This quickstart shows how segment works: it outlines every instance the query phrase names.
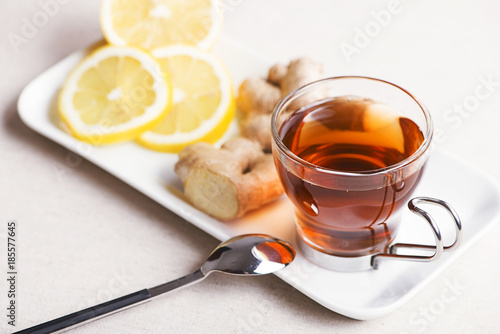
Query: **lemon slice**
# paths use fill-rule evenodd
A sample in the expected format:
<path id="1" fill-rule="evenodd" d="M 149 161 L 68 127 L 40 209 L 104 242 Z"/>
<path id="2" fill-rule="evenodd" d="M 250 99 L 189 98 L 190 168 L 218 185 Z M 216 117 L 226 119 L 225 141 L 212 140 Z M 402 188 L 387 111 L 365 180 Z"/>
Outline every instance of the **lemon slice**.
<path id="1" fill-rule="evenodd" d="M 155 50 L 153 54 L 165 70 L 170 74 L 173 90 L 173 100 L 172 111 L 163 118 L 160 123 L 151 130 L 144 133 L 138 138 L 138 142 L 151 149 L 167 152 L 178 152 L 188 145 L 201 141 L 213 143 L 222 137 L 234 116 L 235 106 L 230 77 L 223 65 L 215 56 L 192 47 L 178 45 Z"/>
<path id="2" fill-rule="evenodd" d="M 215 40 L 220 30 L 222 18 L 220 6 L 217 0 L 139 0 L 102 0 L 100 17 L 101 23 L 101 28 L 109 44 L 120 46 L 131 45 L 147 49 L 153 49 L 178 44 L 192 45 L 204 50 L 209 49 Z"/>
<path id="3" fill-rule="evenodd" d="M 153 127 L 170 109 L 171 100 L 171 87 L 168 78 L 158 63 L 152 56 L 141 50 L 130 47 L 124 47 L 104 46 L 96 50 L 85 58 L 73 71 L 67 78 L 59 97 L 59 115 L 75 137 L 95 145 L 106 144 L 134 139 L 146 130 Z"/>

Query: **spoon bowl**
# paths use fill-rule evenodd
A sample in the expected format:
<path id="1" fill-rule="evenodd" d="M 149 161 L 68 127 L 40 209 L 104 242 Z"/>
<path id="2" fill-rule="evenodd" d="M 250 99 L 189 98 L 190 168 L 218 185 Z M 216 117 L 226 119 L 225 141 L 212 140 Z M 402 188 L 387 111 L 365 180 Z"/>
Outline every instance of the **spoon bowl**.
<path id="1" fill-rule="evenodd" d="M 295 256 L 295 252 L 292 246 L 287 242 L 262 234 L 251 234 L 249 235 L 243 235 L 232 238 L 218 246 L 209 256 L 204 265 L 200 269 L 204 275 L 208 275 L 211 271 L 217 271 L 235 275 L 262 275 L 269 274 L 282 269 L 292 262 Z"/>

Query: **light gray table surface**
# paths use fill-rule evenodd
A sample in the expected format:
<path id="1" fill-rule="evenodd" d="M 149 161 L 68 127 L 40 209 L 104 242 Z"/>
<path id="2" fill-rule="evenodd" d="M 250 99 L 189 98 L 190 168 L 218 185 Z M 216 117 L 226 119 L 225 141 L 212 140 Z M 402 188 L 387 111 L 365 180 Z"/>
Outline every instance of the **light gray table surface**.
<path id="1" fill-rule="evenodd" d="M 0 0 L 0 268 L 0 333 L 14 331 L 7 323 L 6 244 L 7 221 L 14 220 L 18 223 L 18 277 L 16 330 L 189 273 L 198 266 L 219 241 L 180 218 L 113 176 L 26 127 L 18 117 L 16 104 L 21 90 L 36 76 L 66 56 L 102 38 L 98 17 L 99 1 L 39 0 Z M 500 103 L 500 3 L 492 1 L 417 1 L 223 0 L 225 19 L 222 34 L 249 46 L 270 59 L 285 62 L 298 56 L 310 56 L 324 63 L 328 75 L 358 74 L 383 78 L 406 87 L 426 103 L 441 134 L 438 145 L 458 157 L 471 162 L 499 181 Z M 500 329 L 500 260 L 499 225 L 495 224 L 483 237 L 406 304 L 388 315 L 370 321 L 356 321 L 330 311 L 274 276 L 248 278 L 214 275 L 202 283 L 151 302 L 75 329 L 71 333 L 248 333 L 420 333 L 497 333 Z M 478 85 L 489 90 L 490 94 L 477 96 Z M 27 31 L 26 25 L 40 19 L 35 30 Z M 453 298 L 442 298 L 454 285 Z M 47 6 L 53 6 L 46 20 L 38 16 L 48 12 Z M 390 9 L 391 16 L 380 17 Z M 168 272 L 159 272 L 158 268 L 168 268 Z"/>

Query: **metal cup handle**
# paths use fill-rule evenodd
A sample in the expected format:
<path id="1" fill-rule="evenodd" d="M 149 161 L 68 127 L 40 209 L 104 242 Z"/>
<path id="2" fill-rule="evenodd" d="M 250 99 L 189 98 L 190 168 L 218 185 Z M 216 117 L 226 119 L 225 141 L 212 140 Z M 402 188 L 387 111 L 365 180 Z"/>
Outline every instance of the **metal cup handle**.
<path id="1" fill-rule="evenodd" d="M 460 218 L 454 209 L 446 202 L 442 200 L 428 197 L 417 197 L 410 200 L 407 207 L 414 213 L 420 216 L 428 223 L 434 234 L 436 245 L 428 245 L 401 243 L 392 244 L 388 249 L 388 253 L 381 253 L 371 256 L 371 265 L 374 269 L 378 269 L 381 261 L 387 259 L 392 259 L 423 262 L 429 262 L 437 260 L 445 251 L 451 251 L 455 249 L 460 245 L 462 238 L 462 226 Z M 417 205 L 421 203 L 427 203 L 439 206 L 446 210 L 450 215 L 454 221 L 456 234 L 454 242 L 450 245 L 444 246 L 440 229 L 430 214 Z M 428 256 L 422 255 L 401 255 L 396 253 L 400 249 L 409 249 L 434 250 L 434 254 Z"/>

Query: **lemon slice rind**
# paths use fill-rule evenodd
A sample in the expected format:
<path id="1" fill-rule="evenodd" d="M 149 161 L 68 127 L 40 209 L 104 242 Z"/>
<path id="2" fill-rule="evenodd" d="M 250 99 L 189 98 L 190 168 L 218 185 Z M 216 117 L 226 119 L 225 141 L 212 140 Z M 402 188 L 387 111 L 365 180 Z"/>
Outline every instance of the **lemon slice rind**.
<path id="1" fill-rule="evenodd" d="M 94 51 L 80 62 L 70 74 L 66 80 L 59 96 L 58 104 L 60 117 L 70 130 L 75 137 L 81 140 L 89 142 L 95 145 L 106 144 L 133 139 L 137 137 L 143 132 L 152 127 L 168 112 L 171 102 L 171 89 L 168 76 L 161 68 L 158 62 L 149 53 L 133 47 L 102 46 Z M 152 86 L 156 96 L 155 100 L 152 105 L 146 107 L 141 115 L 135 117 L 125 123 L 109 126 L 105 124 L 97 124 L 93 125 L 85 124 L 79 116 L 79 112 L 73 104 L 73 98 L 78 89 L 78 82 L 84 73 L 110 57 L 130 57 L 135 59 L 141 64 L 142 68 L 152 75 L 154 82 Z"/>
<path id="2" fill-rule="evenodd" d="M 112 19 L 113 13 L 112 7 L 114 0 L 103 0 L 101 4 L 100 15 L 101 28 L 107 41 L 112 45 L 120 46 L 124 46 L 132 44 L 126 40 L 126 39 L 119 35 L 113 25 L 114 23 Z M 222 28 L 222 12 L 219 0 L 209 0 L 210 4 L 210 8 L 209 15 L 211 19 L 211 27 L 208 31 L 207 35 L 202 39 L 199 40 L 194 46 L 195 46 L 202 50 L 209 50 L 215 42 Z M 157 47 L 149 47 L 143 43 L 149 44 L 149 41 L 144 40 L 141 45 L 136 45 L 136 46 L 147 49 L 151 49 L 151 50 L 177 44 L 179 42 L 172 44 L 167 44 Z M 190 41 L 185 41 L 185 45 L 190 45 Z M 161 5 L 161 1 L 155 1 L 158 3 Z"/>
<path id="3" fill-rule="evenodd" d="M 228 128 L 235 114 L 235 105 L 233 95 L 232 83 L 227 70 L 220 60 L 208 52 L 202 51 L 190 46 L 180 45 L 175 45 L 157 49 L 152 52 L 154 57 L 158 59 L 182 55 L 186 55 L 206 62 L 210 65 L 220 82 L 221 101 L 216 110 L 211 118 L 205 121 L 197 128 L 192 131 L 184 133 L 180 132 L 176 132 L 172 134 L 160 134 L 153 131 L 147 131 L 140 135 L 137 140 L 141 144 L 149 148 L 161 151 L 166 151 L 174 153 L 179 151 L 186 146 L 197 142 L 204 141 L 210 143 L 214 143 L 222 137 Z"/>

